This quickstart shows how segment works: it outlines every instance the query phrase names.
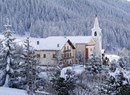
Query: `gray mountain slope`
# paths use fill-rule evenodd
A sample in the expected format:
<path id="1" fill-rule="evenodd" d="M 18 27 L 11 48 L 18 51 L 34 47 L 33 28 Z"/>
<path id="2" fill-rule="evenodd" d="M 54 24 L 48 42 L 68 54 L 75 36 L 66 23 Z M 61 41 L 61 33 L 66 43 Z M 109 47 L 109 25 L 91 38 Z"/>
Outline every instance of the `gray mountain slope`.
<path id="1" fill-rule="evenodd" d="M 130 42 L 129 44 L 130 38 L 130 3 L 125 0 L 0 0 L 0 28 L 1 32 L 5 31 L 3 26 L 7 17 L 11 20 L 12 27 L 15 33 L 20 35 L 24 35 L 27 33 L 31 33 L 31 36 L 40 37 L 44 37 L 56 35 L 90 35 L 91 33 L 91 29 L 93 26 L 94 19 L 96 14 L 97 14 L 100 22 L 100 27 L 102 28 L 103 36 L 103 47 L 109 51 L 112 51 L 117 49 L 118 48 L 122 48 L 124 47 L 130 50 Z"/>

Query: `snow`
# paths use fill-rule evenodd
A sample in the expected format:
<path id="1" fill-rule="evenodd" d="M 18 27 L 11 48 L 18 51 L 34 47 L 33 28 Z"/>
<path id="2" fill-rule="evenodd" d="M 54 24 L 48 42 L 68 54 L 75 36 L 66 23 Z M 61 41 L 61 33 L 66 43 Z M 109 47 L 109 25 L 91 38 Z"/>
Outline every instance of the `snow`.
<path id="1" fill-rule="evenodd" d="M 72 67 L 69 66 L 64 68 L 61 70 L 61 73 L 60 77 L 65 78 L 66 78 L 67 74 L 66 73 L 67 70 L 71 70 L 72 72 Z"/>
<path id="2" fill-rule="evenodd" d="M 118 68 L 116 68 L 115 72 L 109 72 L 110 75 L 114 77 L 120 73 L 120 69 Z"/>
<path id="3" fill-rule="evenodd" d="M 24 90 L 17 89 L 4 87 L 0 87 L 0 95 L 28 95 L 26 91 Z"/>
<path id="4" fill-rule="evenodd" d="M 115 60 L 116 62 L 121 58 L 119 56 L 115 55 L 105 54 L 105 57 L 108 57 L 110 62 L 111 62 Z"/>
<path id="5" fill-rule="evenodd" d="M 130 72 L 127 70 L 121 69 L 123 68 L 116 68 L 115 72 L 109 72 L 110 75 L 114 77 L 120 73 L 120 71 L 123 72 L 124 77 L 128 79 L 130 79 Z"/>
<path id="6" fill-rule="evenodd" d="M 30 45 L 36 50 L 61 50 L 65 44 L 66 42 L 67 44 L 68 39 L 62 36 L 57 38 L 58 37 L 55 37 L 51 36 L 53 37 L 41 38 L 35 38 L 31 37 L 29 38 L 30 42 Z M 22 42 L 26 40 L 26 37 L 16 37 L 16 38 L 15 42 L 19 44 L 20 45 L 22 45 L 24 43 Z M 39 42 L 39 44 L 36 43 Z"/>
<path id="7" fill-rule="evenodd" d="M 83 65 L 77 65 L 73 66 L 72 70 L 73 68 L 73 70 L 76 74 L 80 74 L 85 70 L 85 66 Z"/>
<path id="8" fill-rule="evenodd" d="M 82 43 L 86 44 L 90 43 L 90 42 L 92 38 L 92 36 L 49 36 L 51 37 L 43 38 L 35 38 L 31 37 L 29 38 L 30 42 L 30 45 L 33 46 L 34 49 L 39 50 L 61 50 L 65 44 L 69 40 L 75 45 L 78 43 Z M 15 38 L 15 41 L 17 44 L 22 45 L 23 43 L 24 40 L 25 42 L 26 38 L 27 37 L 23 37 L 15 36 L 16 40 Z M 3 35 L 0 35 L 1 40 L 2 39 L 4 38 Z M 39 44 L 36 43 L 39 41 Z"/>
<path id="9" fill-rule="evenodd" d="M 9 80 L 9 76 L 10 75 L 6 74 L 6 79 L 5 80 L 4 87 L 8 87 Z"/>
<path id="10" fill-rule="evenodd" d="M 105 49 L 102 49 L 101 52 L 103 55 L 105 53 Z"/>
<path id="11" fill-rule="evenodd" d="M 83 43 L 87 44 L 91 41 L 92 37 L 90 36 L 49 36 L 51 37 L 43 38 L 30 38 L 30 45 L 34 47 L 34 49 L 39 50 L 61 50 L 65 44 L 65 42 L 66 44 L 69 39 L 74 45 L 78 43 Z M 39 44 L 37 44 L 37 41 L 39 41 Z"/>
<path id="12" fill-rule="evenodd" d="M 51 37 L 43 38 L 30 38 L 31 44 L 36 50 L 61 50 L 67 41 L 70 40 L 74 45 L 78 43 L 83 43 L 87 44 L 91 41 L 92 37 L 93 36 L 49 36 Z M 39 41 L 39 45 L 37 45 L 37 41 Z"/>
<path id="13" fill-rule="evenodd" d="M 68 38 L 74 45 L 78 43 L 82 43 L 86 44 L 90 43 L 90 42 L 92 38 L 92 36 L 66 36 L 66 38 Z"/>
<path id="14" fill-rule="evenodd" d="M 65 78 L 66 78 L 67 75 L 66 72 L 68 69 L 75 73 L 77 76 L 77 74 L 81 74 L 85 69 L 85 66 L 81 65 L 73 65 L 75 66 L 70 66 L 66 67 L 61 70 L 61 73 L 60 77 Z"/>
<path id="15" fill-rule="evenodd" d="M 35 91 L 36 93 L 40 93 L 44 95 L 44 94 L 49 95 L 50 95 L 50 93 L 42 91 Z"/>
<path id="16" fill-rule="evenodd" d="M 41 78 L 48 79 L 48 77 L 47 72 L 40 72 L 38 76 Z"/>
<path id="17" fill-rule="evenodd" d="M 45 38 L 30 38 L 31 43 L 29 44 L 35 48 L 33 49 L 40 50 L 61 50 L 65 44 L 66 42 L 67 44 L 68 39 L 64 37 L 49 37 Z M 37 41 L 39 41 L 39 45 L 38 46 Z"/>

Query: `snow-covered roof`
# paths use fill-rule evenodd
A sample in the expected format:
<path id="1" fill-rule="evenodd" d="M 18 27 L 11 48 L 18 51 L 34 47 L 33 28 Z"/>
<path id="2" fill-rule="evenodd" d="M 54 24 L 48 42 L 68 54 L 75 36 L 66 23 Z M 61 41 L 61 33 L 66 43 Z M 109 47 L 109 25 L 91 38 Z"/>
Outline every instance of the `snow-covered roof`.
<path id="1" fill-rule="evenodd" d="M 92 37 L 93 36 L 49 36 L 51 37 L 43 38 L 30 38 L 31 44 L 36 50 L 61 50 L 67 41 L 70 40 L 74 45 L 78 43 L 82 43 L 87 44 L 91 41 Z M 37 41 L 39 41 L 39 45 L 37 45 Z"/>
<path id="2" fill-rule="evenodd" d="M 111 62 L 115 60 L 116 62 L 121 58 L 119 56 L 111 54 L 105 54 L 105 57 L 108 57 L 110 62 Z"/>
<path id="3" fill-rule="evenodd" d="M 66 38 L 68 38 L 73 44 L 82 43 L 87 44 L 91 41 L 92 37 L 93 36 L 66 36 Z"/>
<path id="4" fill-rule="evenodd" d="M 74 45 L 78 43 L 88 44 L 91 40 L 92 38 L 92 36 L 49 36 L 51 37 L 43 38 L 34 38 L 30 37 L 30 44 L 34 49 L 39 50 L 61 50 L 65 44 L 66 42 L 67 44 L 67 41 L 73 42 L 71 43 Z M 16 37 L 16 40 L 14 40 L 20 44 L 20 45 L 23 44 L 23 41 L 26 40 L 26 37 Z M 0 38 L 3 38 L 3 35 L 0 35 Z"/>
<path id="5" fill-rule="evenodd" d="M 46 38 L 30 38 L 30 45 L 33 46 L 34 49 L 39 50 L 61 50 L 65 44 L 66 42 L 67 44 L 68 39 L 64 37 L 50 37 Z"/>
<path id="6" fill-rule="evenodd" d="M 103 55 L 105 53 L 105 49 L 102 49 L 101 52 Z"/>

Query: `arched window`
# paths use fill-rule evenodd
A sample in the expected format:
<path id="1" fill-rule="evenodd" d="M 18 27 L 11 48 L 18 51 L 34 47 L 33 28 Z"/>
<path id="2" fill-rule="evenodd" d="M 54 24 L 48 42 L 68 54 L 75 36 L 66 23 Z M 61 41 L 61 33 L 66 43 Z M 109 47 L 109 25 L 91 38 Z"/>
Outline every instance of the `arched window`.
<path id="1" fill-rule="evenodd" d="M 97 36 L 97 32 L 95 30 L 94 36 Z"/>

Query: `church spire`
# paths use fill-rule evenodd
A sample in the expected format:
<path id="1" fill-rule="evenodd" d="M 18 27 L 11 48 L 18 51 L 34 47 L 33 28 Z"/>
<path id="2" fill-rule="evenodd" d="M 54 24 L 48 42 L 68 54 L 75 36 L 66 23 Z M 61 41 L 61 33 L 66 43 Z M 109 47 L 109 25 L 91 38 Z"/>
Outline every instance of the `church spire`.
<path id="1" fill-rule="evenodd" d="M 103 30 L 99 27 L 99 23 L 97 15 L 96 15 L 93 28 L 92 29 L 92 36 L 95 41 L 95 49 L 96 55 L 101 55 L 102 45 L 102 34 L 101 30 Z"/>
<path id="2" fill-rule="evenodd" d="M 99 23 L 97 15 L 95 16 L 94 27 L 92 28 L 100 28 L 99 25 Z"/>

